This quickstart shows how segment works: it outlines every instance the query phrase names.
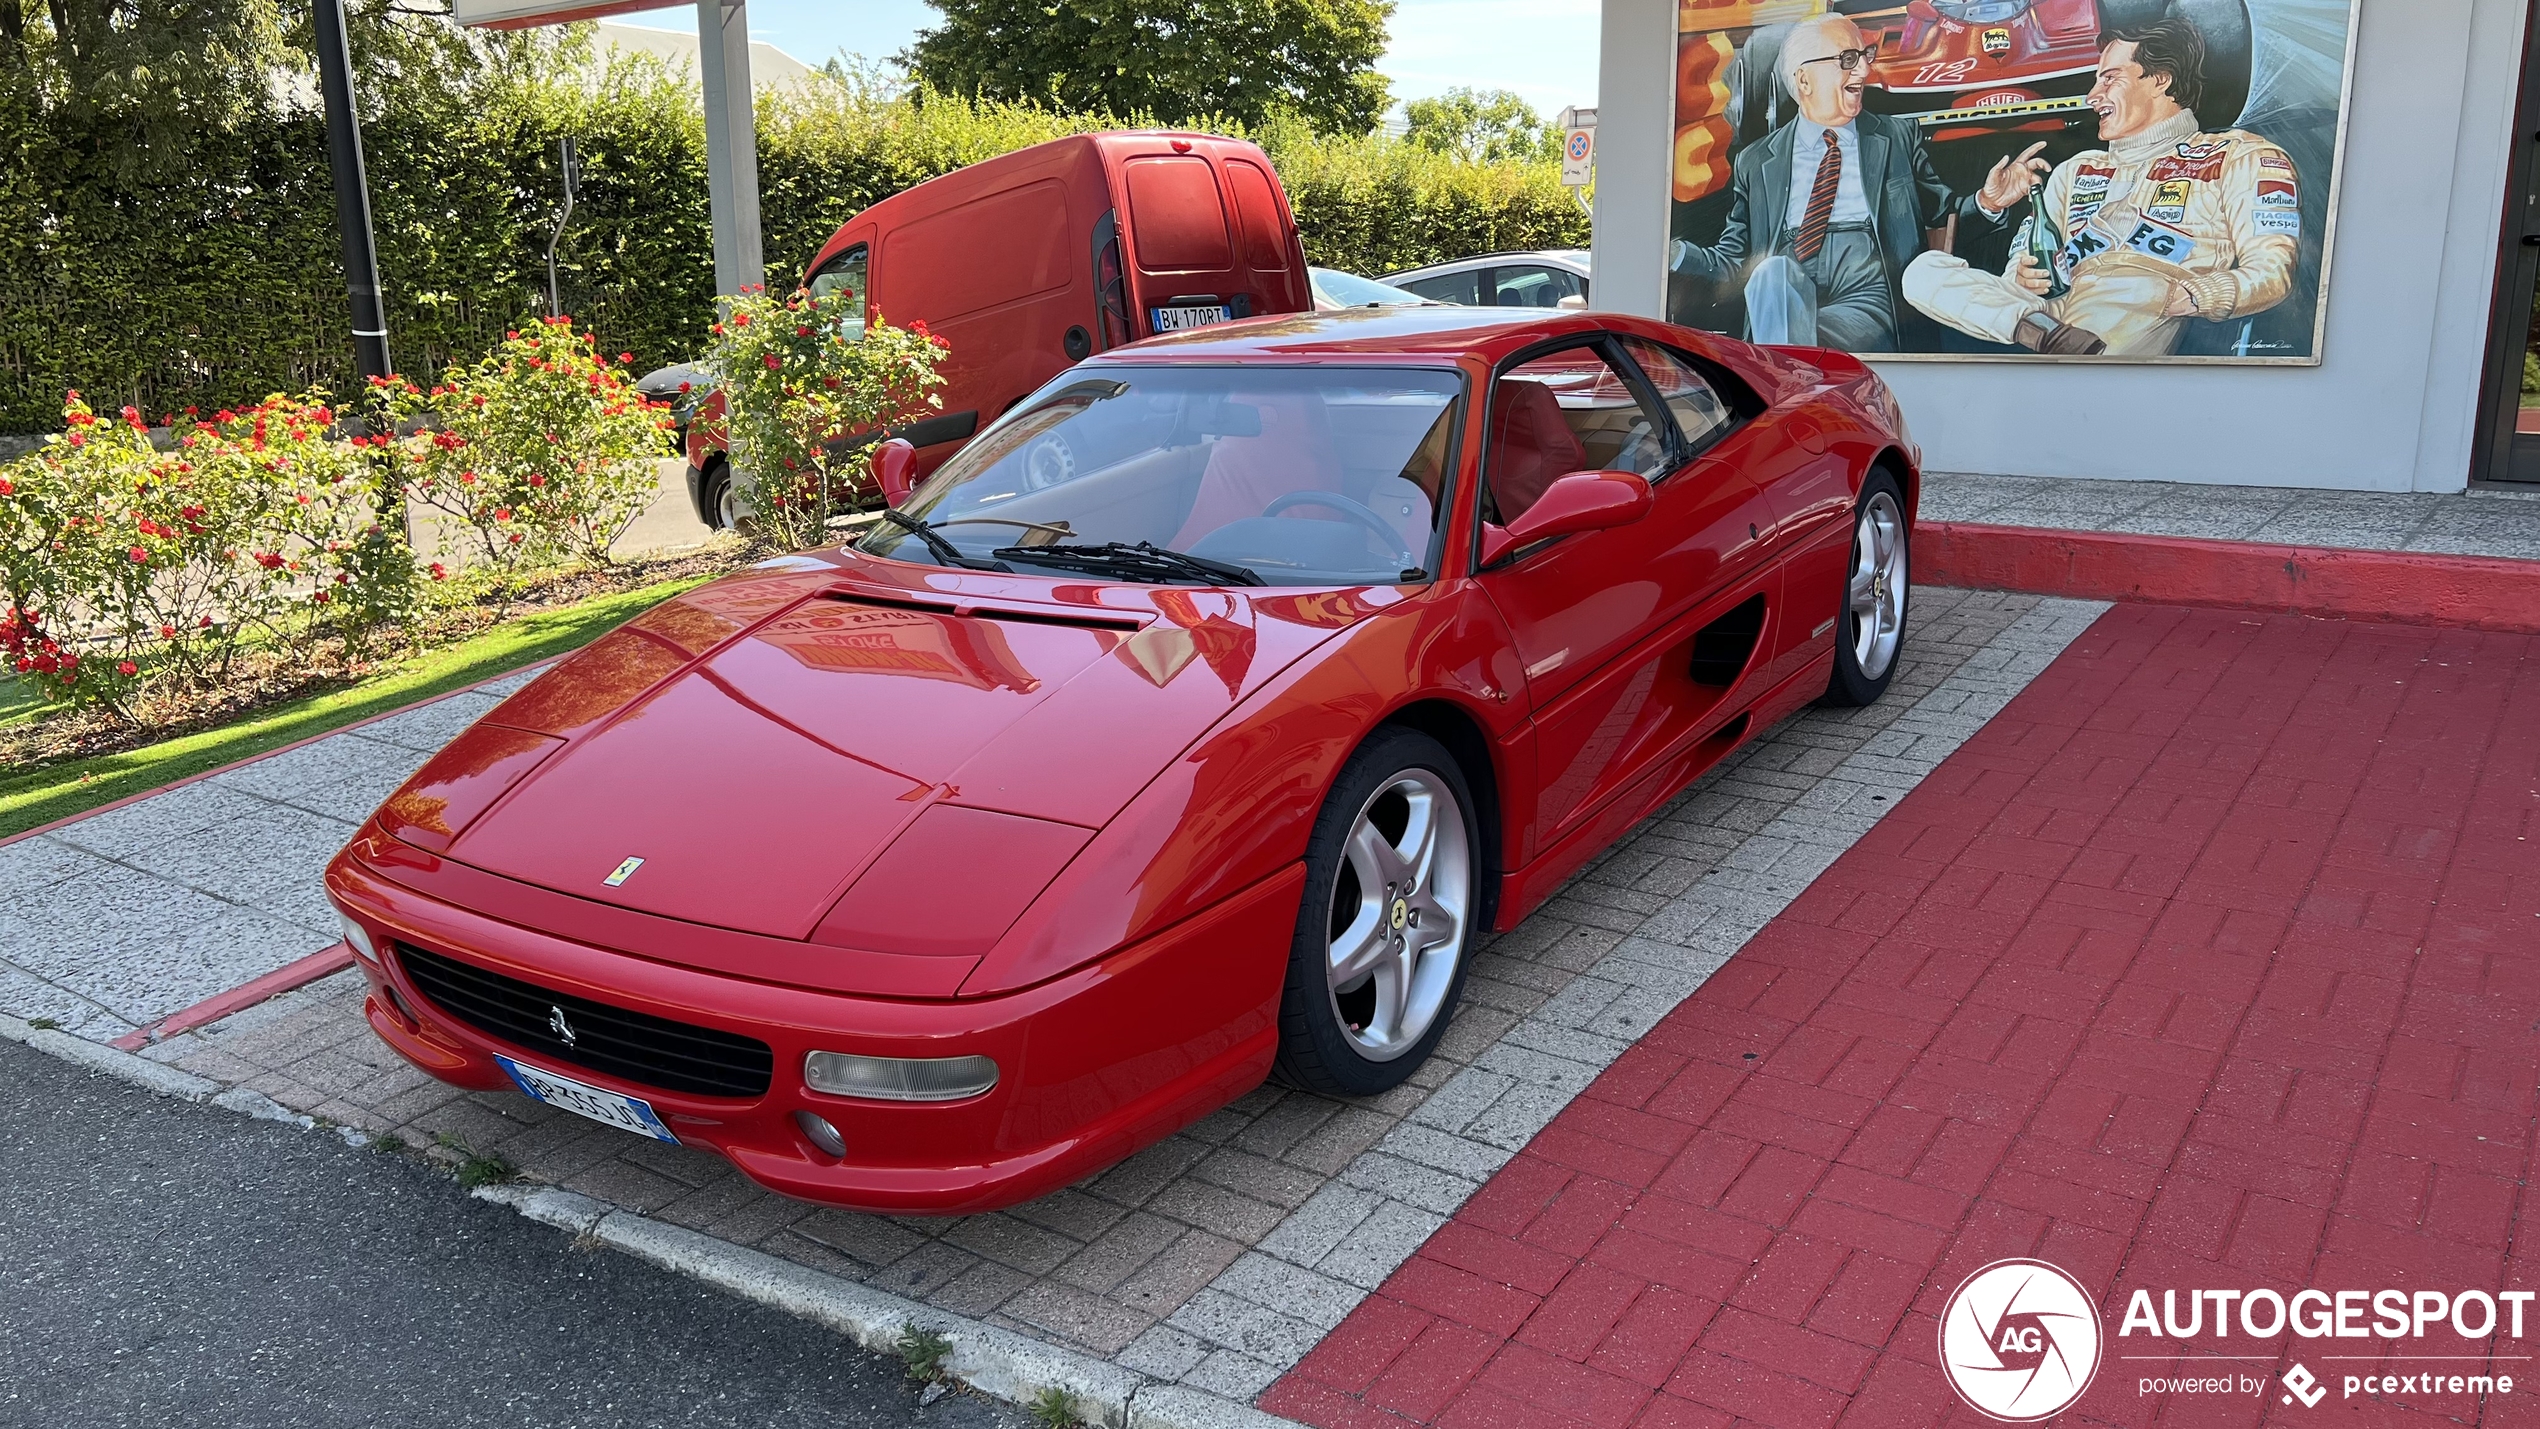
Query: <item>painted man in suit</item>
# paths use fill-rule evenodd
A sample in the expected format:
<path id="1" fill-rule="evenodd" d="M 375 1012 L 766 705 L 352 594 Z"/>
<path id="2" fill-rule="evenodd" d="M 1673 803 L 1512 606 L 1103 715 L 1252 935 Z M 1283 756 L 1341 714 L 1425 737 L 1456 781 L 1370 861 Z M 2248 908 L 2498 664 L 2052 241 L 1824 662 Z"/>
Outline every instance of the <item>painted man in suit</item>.
<path id="1" fill-rule="evenodd" d="M 1917 127 L 1910 121 L 1863 112 L 1863 93 L 1876 52 L 1849 18 L 1829 16 L 1794 27 L 1781 50 L 1776 74 L 1797 102 L 1798 117 L 1736 155 L 1731 209 L 1718 243 L 1705 247 L 1677 239 L 1670 249 L 1671 270 L 1723 280 L 1743 276 L 1749 339 L 1872 352 L 1899 351 L 1903 322 L 1919 318 L 1901 300 L 1900 274 L 1925 248 L 1925 230 L 1941 228 L 1953 214 L 1963 226 L 2000 227 L 2007 212 L 2025 201 L 2048 168 L 2037 145 L 1996 163 L 1979 195 L 1952 195 L 1928 159 Z"/>

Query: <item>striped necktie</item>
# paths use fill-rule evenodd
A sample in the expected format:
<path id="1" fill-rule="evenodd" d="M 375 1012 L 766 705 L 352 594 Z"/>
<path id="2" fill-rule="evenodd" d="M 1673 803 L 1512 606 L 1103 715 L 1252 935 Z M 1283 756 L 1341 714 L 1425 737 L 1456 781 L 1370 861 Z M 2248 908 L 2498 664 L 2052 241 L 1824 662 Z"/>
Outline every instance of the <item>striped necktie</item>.
<path id="1" fill-rule="evenodd" d="M 1803 262 L 1813 259 L 1821 249 L 1829 225 L 1842 171 L 1842 154 L 1837 134 L 1831 129 L 1824 132 L 1825 152 L 1818 167 L 1793 251 L 1796 258 Z"/>

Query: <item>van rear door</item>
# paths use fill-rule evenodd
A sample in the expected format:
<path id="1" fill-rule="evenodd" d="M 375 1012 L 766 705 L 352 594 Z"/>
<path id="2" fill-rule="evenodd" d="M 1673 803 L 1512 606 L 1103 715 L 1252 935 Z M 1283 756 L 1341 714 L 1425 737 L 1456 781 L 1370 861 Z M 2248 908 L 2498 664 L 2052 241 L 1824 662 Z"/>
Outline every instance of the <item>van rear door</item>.
<path id="1" fill-rule="evenodd" d="M 1268 171 L 1250 159 L 1195 152 L 1132 155 L 1119 161 L 1119 173 L 1134 321 L 1147 333 L 1168 332 L 1261 313 L 1302 311 L 1308 304 L 1301 253 L 1296 250 L 1287 210 Z"/>

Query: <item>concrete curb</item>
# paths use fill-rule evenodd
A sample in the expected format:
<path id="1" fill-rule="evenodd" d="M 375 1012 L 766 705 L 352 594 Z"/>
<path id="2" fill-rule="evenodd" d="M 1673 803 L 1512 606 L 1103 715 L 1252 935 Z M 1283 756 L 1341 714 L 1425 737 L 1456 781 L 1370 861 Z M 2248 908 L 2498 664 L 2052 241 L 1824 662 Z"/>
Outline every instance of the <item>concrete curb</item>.
<path id="1" fill-rule="evenodd" d="M 590 1237 L 637 1258 L 830 1328 L 872 1351 L 896 1356 L 899 1335 L 909 1326 L 941 1332 L 953 1344 L 944 1366 L 955 1379 L 995 1397 L 1021 1404 L 1048 1387 L 1063 1388 L 1076 1399 L 1080 1415 L 1106 1429 L 1302 1429 L 1289 1420 L 1186 1387 L 1160 1384 L 1131 1371 L 738 1245 L 622 1210 L 593 1198 L 548 1186 L 502 1185 L 477 1188 L 473 1196 L 574 1235 Z M 127 1052 L 0 1013 L 0 1038 L 184 1102 L 210 1104 L 241 1115 L 314 1129 L 316 1123 L 245 1087 L 233 1087 Z"/>
<path id="2" fill-rule="evenodd" d="M 959 1381 L 1001 1399 L 1023 1404 L 1050 1386 L 1067 1390 L 1088 1422 L 1119 1429 L 1294 1429 L 1292 1421 L 1185 1387 L 1156 1383 L 1134 1372 L 730 1242 L 619 1209 L 590 1197 L 546 1187 L 502 1184 L 477 1189 L 474 1196 L 578 1236 L 589 1236 L 625 1253 L 834 1330 L 873 1352 L 896 1355 L 901 1334 L 911 1326 L 943 1334 L 953 1345 L 944 1367 Z"/>
<path id="3" fill-rule="evenodd" d="M 119 1078 L 165 1096 L 192 1103 L 212 1101 L 229 1093 L 220 1083 L 103 1044 L 91 1042 L 53 1028 L 36 1028 L 16 1017 L 0 1014 L 0 1038 L 21 1044 L 87 1070 Z"/>
<path id="4" fill-rule="evenodd" d="M 2540 633 L 2540 562 L 2496 557 L 2302 546 L 1933 521 L 1915 527 L 1914 577 L 1929 585 L 2016 591 L 2082 599 L 2190 605 L 2515 633 Z"/>

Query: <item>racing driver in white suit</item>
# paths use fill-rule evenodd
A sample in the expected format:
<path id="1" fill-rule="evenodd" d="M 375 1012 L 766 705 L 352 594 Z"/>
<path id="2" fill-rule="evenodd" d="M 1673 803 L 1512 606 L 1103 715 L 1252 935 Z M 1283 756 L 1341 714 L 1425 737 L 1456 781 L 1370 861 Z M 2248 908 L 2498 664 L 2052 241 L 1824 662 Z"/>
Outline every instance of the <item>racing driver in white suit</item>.
<path id="1" fill-rule="evenodd" d="M 1979 270 L 1948 254 L 1927 251 L 1907 267 L 1901 285 L 1907 302 L 1934 319 L 1973 336 L 2053 355 L 2161 356 L 2173 351 L 2187 319 L 2223 320 L 2260 312 L 2282 301 L 2292 285 L 2300 226 L 2296 167 L 2282 148 L 2246 130 L 2202 132 L 2192 106 L 2201 96 L 2204 44 L 2192 21 L 2174 15 L 2143 27 L 2118 31 L 2105 45 L 2089 101 L 2106 148 L 2080 153 L 2055 168 L 2044 189 L 2045 212 L 2062 228 L 2052 276 L 2030 254 L 2026 227 L 2014 242 L 2012 266 L 2001 276 Z"/>

